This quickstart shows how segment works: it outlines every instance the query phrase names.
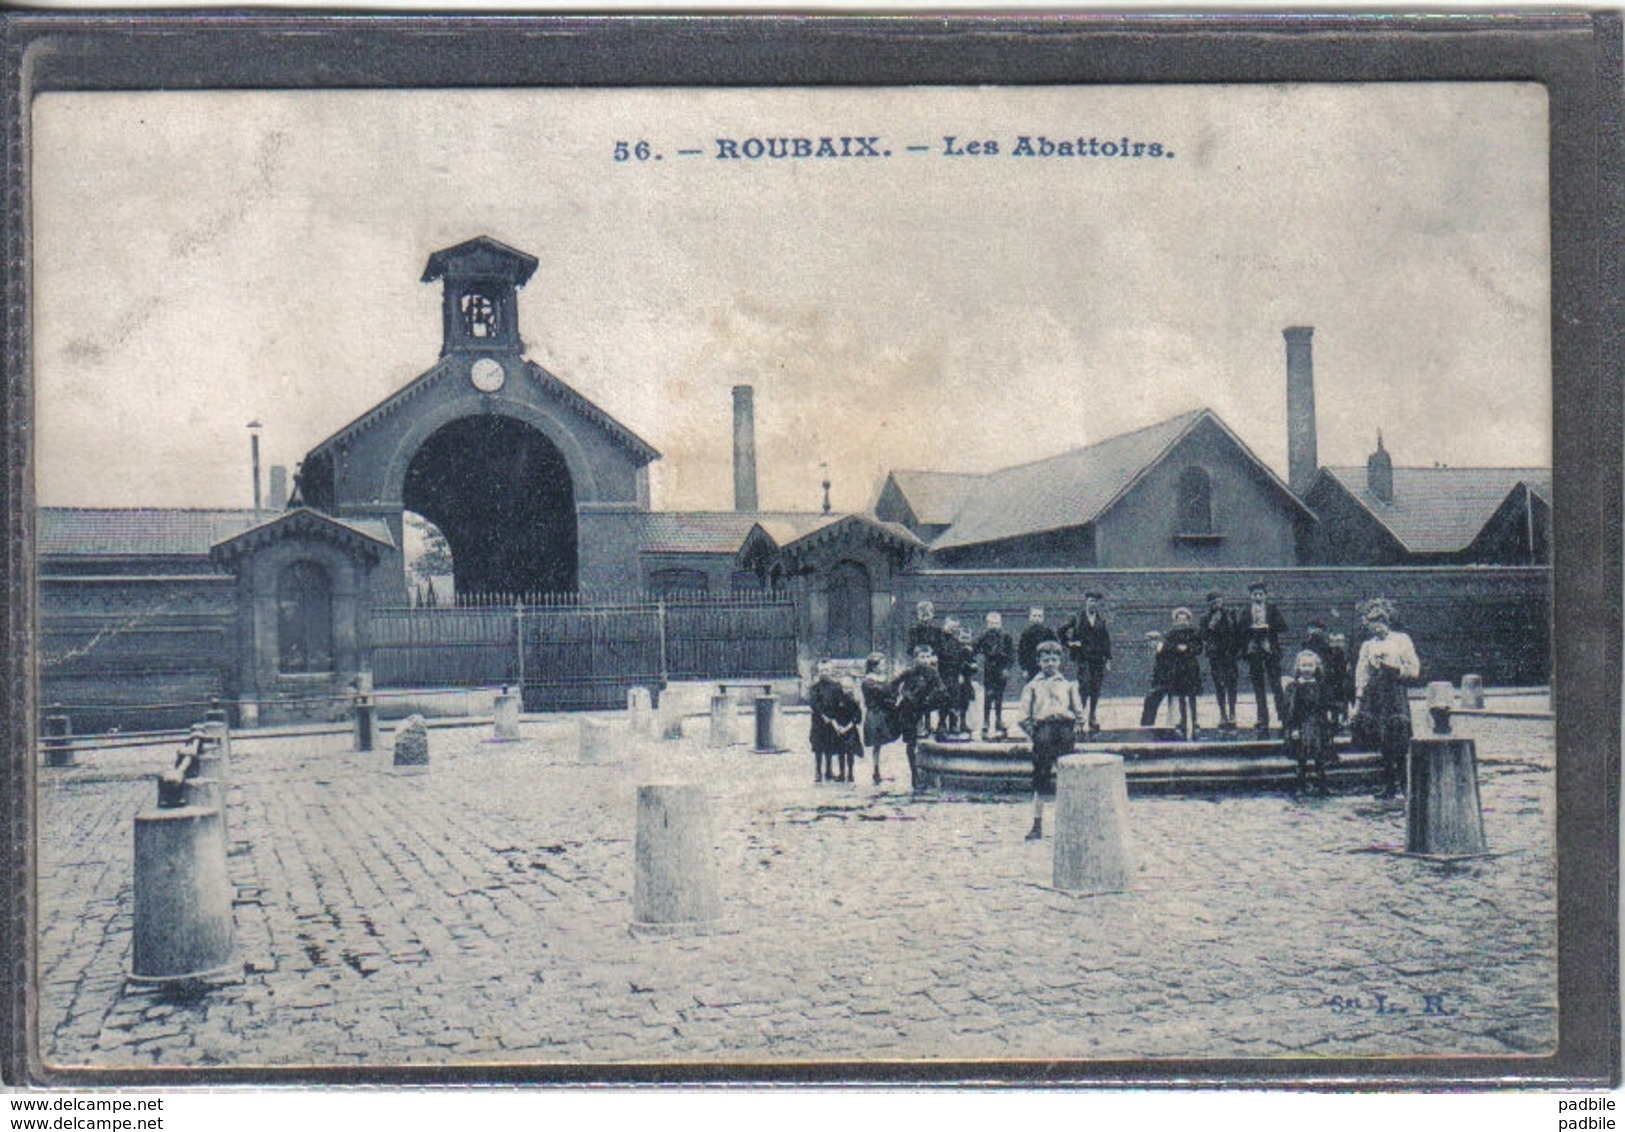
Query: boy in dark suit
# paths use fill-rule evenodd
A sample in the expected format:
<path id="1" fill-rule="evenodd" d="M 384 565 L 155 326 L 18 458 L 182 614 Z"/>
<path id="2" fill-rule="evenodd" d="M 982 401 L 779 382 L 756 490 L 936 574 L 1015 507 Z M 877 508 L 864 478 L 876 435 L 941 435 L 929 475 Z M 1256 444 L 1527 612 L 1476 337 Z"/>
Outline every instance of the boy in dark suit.
<path id="1" fill-rule="evenodd" d="M 1003 704 L 1007 683 L 1007 671 L 1015 655 L 1015 645 L 1011 637 L 1002 627 L 1002 614 L 993 611 L 986 616 L 986 631 L 975 641 L 974 652 L 979 659 L 983 688 L 983 701 L 981 739 L 989 740 L 996 719 L 996 732 L 1001 738 L 1007 735 L 1003 719 Z"/>
<path id="2" fill-rule="evenodd" d="M 891 697 L 896 719 L 904 741 L 910 769 L 912 788 L 919 789 L 919 782 L 916 758 L 920 727 L 932 711 L 940 711 L 947 702 L 947 693 L 937 669 L 935 656 L 929 647 L 922 644 L 913 649 L 913 664 L 891 682 Z"/>
<path id="3" fill-rule="evenodd" d="M 1029 611 L 1028 623 L 1020 635 L 1017 648 L 1018 661 L 1025 675 L 1025 679 L 1030 682 L 1039 672 L 1038 647 L 1046 641 L 1054 641 L 1058 639 L 1056 631 L 1045 624 L 1045 608 L 1033 606 Z"/>

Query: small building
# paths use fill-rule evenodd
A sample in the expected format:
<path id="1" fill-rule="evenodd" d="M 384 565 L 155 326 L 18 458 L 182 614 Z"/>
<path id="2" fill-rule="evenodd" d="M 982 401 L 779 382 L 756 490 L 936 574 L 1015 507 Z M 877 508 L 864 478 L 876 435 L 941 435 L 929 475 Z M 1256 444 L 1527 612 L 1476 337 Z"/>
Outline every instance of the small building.
<path id="1" fill-rule="evenodd" d="M 901 523 L 926 544 L 930 566 L 938 568 L 1036 568 L 1276 567 L 1296 565 L 1313 534 L 1315 515 L 1265 463 L 1210 409 L 1197 409 L 1125 434 L 1054 456 L 975 477 L 893 471 L 877 498 L 876 518 Z"/>
<path id="2" fill-rule="evenodd" d="M 1312 557 L 1318 564 L 1361 566 L 1396 565 L 1549 565 L 1551 561 L 1551 474 L 1550 469 L 1505 467 L 1395 467 L 1380 435 L 1365 467 L 1323 467 L 1304 498 L 1321 519 Z"/>

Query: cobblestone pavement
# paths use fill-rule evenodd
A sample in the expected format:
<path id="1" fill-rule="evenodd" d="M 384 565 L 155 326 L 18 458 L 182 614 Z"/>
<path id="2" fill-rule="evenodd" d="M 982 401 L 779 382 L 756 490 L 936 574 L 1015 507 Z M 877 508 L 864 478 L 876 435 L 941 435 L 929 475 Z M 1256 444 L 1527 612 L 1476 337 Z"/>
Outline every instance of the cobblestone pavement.
<path id="1" fill-rule="evenodd" d="M 1457 728 L 1477 740 L 1489 858 L 1446 864 L 1403 857 L 1404 809 L 1355 795 L 1303 803 L 1284 796 L 1132 799 L 1129 812 L 1140 872 L 1132 892 L 1080 899 L 1048 890 L 1053 842 L 1025 843 L 1030 811 L 1021 804 L 910 797 L 901 747 L 889 748 L 881 787 L 860 759 L 857 786 L 814 785 L 803 717 L 790 717 L 791 755 L 705 750 L 700 718 L 683 742 L 630 741 L 616 720 L 617 759 L 584 766 L 571 717 L 527 717 L 520 743 L 491 744 L 489 726 L 430 731 L 431 771 L 411 777 L 392 771 L 389 753 L 353 754 L 342 736 L 236 737 L 228 828 L 242 979 L 187 998 L 126 984 L 132 925 L 132 817 L 153 805 L 152 774 L 171 754 L 166 749 L 84 753 L 79 769 L 40 771 L 38 1045 L 52 1067 L 372 1065 L 841 1059 L 1019 1059 L 1549 1053 L 1556 1042 L 1553 724 L 1478 718 Z M 630 933 L 637 785 L 675 780 L 705 783 L 712 799 L 726 921 L 718 934 L 652 939 Z"/>

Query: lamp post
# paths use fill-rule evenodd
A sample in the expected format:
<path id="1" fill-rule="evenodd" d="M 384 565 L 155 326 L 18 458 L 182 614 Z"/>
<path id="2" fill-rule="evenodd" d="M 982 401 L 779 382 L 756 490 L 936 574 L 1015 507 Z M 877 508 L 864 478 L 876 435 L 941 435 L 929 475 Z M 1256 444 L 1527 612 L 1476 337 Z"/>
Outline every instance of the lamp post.
<path id="1" fill-rule="evenodd" d="M 246 425 L 251 434 L 251 451 L 253 482 L 253 501 L 254 521 L 259 522 L 262 512 L 261 472 L 260 463 L 260 431 L 263 426 L 256 419 Z"/>

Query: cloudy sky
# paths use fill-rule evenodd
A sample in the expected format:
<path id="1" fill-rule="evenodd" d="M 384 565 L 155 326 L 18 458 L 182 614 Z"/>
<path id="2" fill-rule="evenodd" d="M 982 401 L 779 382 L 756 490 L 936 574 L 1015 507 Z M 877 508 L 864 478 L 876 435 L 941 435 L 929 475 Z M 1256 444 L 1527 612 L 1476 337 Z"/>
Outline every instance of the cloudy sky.
<path id="1" fill-rule="evenodd" d="M 888 466 L 980 471 L 1055 453 L 1200 405 L 1212 406 L 1266 461 L 1285 474 L 1284 326 L 1313 325 L 1322 463 L 1363 463 L 1379 428 L 1399 464 L 1550 464 L 1549 268 L 1544 91 L 1526 84 L 772 91 L 525 91 L 44 95 L 33 106 L 36 493 L 42 505 L 248 505 L 248 420 L 264 422 L 265 463 L 287 463 L 432 365 L 439 350 L 439 287 L 418 282 L 430 252 L 483 233 L 538 256 L 540 267 L 520 298 L 528 355 L 658 447 L 656 506 L 729 507 L 730 386 L 755 384 L 763 506 L 817 507 L 821 463 L 829 462 L 837 509 L 866 506 Z M 719 161 L 716 138 L 875 135 L 893 156 L 857 160 Z M 1019 136 L 1159 142 L 1172 158 L 1016 157 Z M 944 156 L 944 136 L 998 141 L 998 156 Z M 642 140 L 660 160 L 615 162 L 614 142 Z"/>

